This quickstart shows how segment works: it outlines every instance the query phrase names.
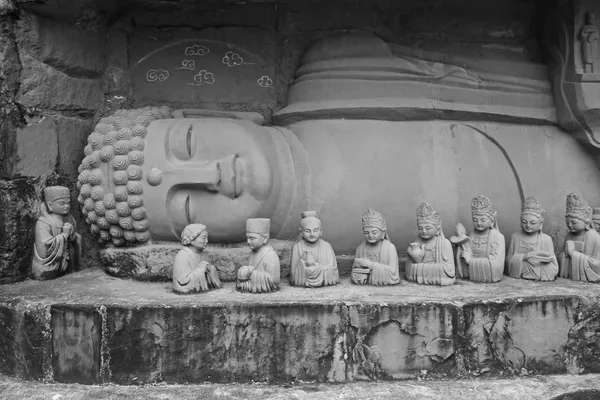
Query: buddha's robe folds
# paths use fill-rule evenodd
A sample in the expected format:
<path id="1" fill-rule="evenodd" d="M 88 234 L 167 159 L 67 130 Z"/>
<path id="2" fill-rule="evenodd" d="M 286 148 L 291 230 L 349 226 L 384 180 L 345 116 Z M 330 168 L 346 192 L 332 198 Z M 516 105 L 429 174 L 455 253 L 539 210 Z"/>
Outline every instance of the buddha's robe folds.
<path id="1" fill-rule="evenodd" d="M 416 263 L 409 257 L 407 258 L 405 270 L 406 279 L 419 284 L 440 285 L 450 285 L 455 283 L 455 267 L 453 257 L 452 245 L 445 237 L 438 235 L 432 240 L 425 242 L 421 237 L 417 238 L 416 242 L 420 245 L 424 245 L 425 254 L 422 262 Z"/>
<path id="2" fill-rule="evenodd" d="M 366 242 L 361 243 L 358 247 L 355 253 L 355 258 L 364 258 L 372 261 L 372 268 L 370 271 L 360 267 L 355 261 L 351 276 L 352 283 L 359 284 L 386 285 L 394 285 L 400 283 L 398 257 L 395 246 L 389 240 L 385 239 L 381 242 L 379 253 L 369 253 Z"/>
<path id="3" fill-rule="evenodd" d="M 600 234 L 593 229 L 585 232 L 583 236 L 582 241 L 574 240 L 572 233 L 567 234 L 565 241 L 572 240 L 575 242 L 576 250 L 570 258 L 565 251 L 559 254 L 558 257 L 560 268 L 560 277 L 567 278 L 579 281 L 596 282 L 600 282 Z"/>
<path id="4" fill-rule="evenodd" d="M 48 215 L 43 215 L 38 218 L 35 228 L 35 241 L 32 262 L 32 273 L 35 278 L 41 280 L 52 279 L 72 271 L 75 267 L 79 265 L 81 253 L 81 235 L 75 233 L 72 238 L 68 238 L 62 231 L 63 225 L 68 222 L 75 228 L 76 224 L 72 216 L 65 217 L 62 224 Z"/>
<path id="5" fill-rule="evenodd" d="M 184 247 L 178 253 L 175 258 L 173 268 L 173 291 L 177 293 L 191 293 L 202 292 L 221 287 L 221 283 L 218 276 L 218 272 L 215 266 L 207 264 L 205 268 L 199 266 L 203 261 L 208 263 L 208 256 L 204 253 L 195 251 L 188 247 Z"/>
<path id="6" fill-rule="evenodd" d="M 271 246 L 265 245 L 256 252 L 252 252 L 249 258 L 249 265 L 241 267 L 238 271 L 237 289 L 242 292 L 261 293 L 265 293 L 275 291 L 279 289 L 280 279 L 280 262 L 276 252 Z"/>
<path id="7" fill-rule="evenodd" d="M 461 256 L 463 250 L 459 248 L 457 255 L 457 261 L 459 269 L 463 272 L 464 277 L 476 282 L 486 282 L 488 283 L 501 281 L 503 276 L 505 260 L 505 243 L 504 236 L 496 229 L 490 229 L 487 234 L 481 235 L 474 231 L 470 235 L 469 245 L 472 251 L 472 258 L 467 268 L 466 262 Z M 468 275 L 464 273 L 468 271 Z"/>
<path id="8" fill-rule="evenodd" d="M 315 287 L 335 285 L 339 282 L 339 272 L 337 266 L 337 262 L 334 251 L 330 244 L 322 239 L 319 239 L 315 246 L 308 246 L 301 240 L 293 246 L 291 260 L 290 283 L 295 286 Z"/>
<path id="9" fill-rule="evenodd" d="M 506 269 L 509 276 L 515 278 L 520 278 L 538 281 L 551 281 L 555 280 L 558 273 L 558 262 L 554 253 L 554 248 L 552 240 L 548 235 L 540 232 L 536 237 L 534 243 L 527 242 L 527 236 L 521 232 L 517 232 L 512 235 L 508 251 L 506 257 Z M 549 263 L 544 263 L 535 258 L 531 258 L 524 260 L 525 254 L 536 251 L 543 251 L 549 253 L 552 259 Z"/>

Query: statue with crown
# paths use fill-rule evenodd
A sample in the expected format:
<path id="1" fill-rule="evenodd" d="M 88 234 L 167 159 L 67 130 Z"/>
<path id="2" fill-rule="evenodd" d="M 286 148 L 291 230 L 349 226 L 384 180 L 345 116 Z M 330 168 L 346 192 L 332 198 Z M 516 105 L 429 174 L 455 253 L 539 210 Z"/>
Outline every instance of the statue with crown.
<path id="1" fill-rule="evenodd" d="M 560 267 L 560 277 L 567 278 L 574 280 L 588 282 L 600 282 L 600 234 L 594 230 L 592 223 L 592 216 L 593 210 L 584 199 L 577 194 L 572 193 L 567 196 L 565 221 L 569 231 L 565 238 L 562 248 L 559 250 L 558 259 Z"/>
<path id="2" fill-rule="evenodd" d="M 406 262 L 405 274 L 407 280 L 420 284 L 439 285 L 450 285 L 455 283 L 455 267 L 453 257 L 452 245 L 448 239 L 446 239 L 442 231 L 442 221 L 438 212 L 429 204 L 424 201 L 417 209 L 417 226 L 419 235 L 416 241 L 410 244 L 407 252 L 409 257 Z"/>
<path id="3" fill-rule="evenodd" d="M 74 219 L 70 214 L 70 193 L 68 187 L 58 186 L 52 186 L 44 188 L 44 199 L 40 207 L 40 213 L 35 226 L 35 239 L 32 262 L 32 277 L 39 280 L 46 280 L 56 278 L 74 270 L 79 265 L 81 253 L 82 240 L 81 236 L 75 232 L 76 224 Z"/>
<path id="4" fill-rule="evenodd" d="M 497 211 L 495 206 L 487 196 L 480 195 L 472 199 L 471 206 L 471 211 L 474 230 L 470 234 L 467 242 L 457 247 L 456 258 L 457 273 L 459 277 L 473 281 L 489 283 L 502 281 L 505 259 L 505 243 L 504 236 L 499 232 L 497 221 Z"/>
<path id="5" fill-rule="evenodd" d="M 551 281 L 555 280 L 558 273 L 558 262 L 554 253 L 554 248 L 552 240 L 548 235 L 542 232 L 542 228 L 546 212 L 542 207 L 535 197 L 529 197 L 522 203 L 521 214 L 521 231 L 516 232 L 512 235 L 508 251 L 506 257 L 506 274 L 511 277 L 539 281 Z"/>

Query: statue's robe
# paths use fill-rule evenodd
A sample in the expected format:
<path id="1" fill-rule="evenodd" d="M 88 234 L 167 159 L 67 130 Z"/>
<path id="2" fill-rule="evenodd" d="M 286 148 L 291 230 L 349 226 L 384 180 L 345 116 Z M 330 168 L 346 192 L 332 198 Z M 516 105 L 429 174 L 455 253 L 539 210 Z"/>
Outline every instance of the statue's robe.
<path id="1" fill-rule="evenodd" d="M 70 223 L 75 230 L 76 224 L 74 218 L 69 215 L 63 218 L 62 224 L 58 221 L 49 215 L 41 215 L 36 222 L 35 231 L 35 241 L 32 262 L 32 274 L 35 279 L 43 280 L 56 278 L 68 272 L 72 272 L 80 263 L 82 240 L 81 235 L 75 233 L 73 237 L 69 238 L 62 234 L 62 229 L 65 223 Z"/>
<path id="2" fill-rule="evenodd" d="M 405 271 L 406 279 L 419 284 L 440 285 L 450 285 L 455 283 L 455 267 L 453 257 L 452 244 L 443 235 L 439 235 L 426 243 L 421 237 L 417 238 L 416 242 L 420 245 L 424 245 L 425 255 L 422 262 L 416 263 L 408 256 L 405 267 Z"/>
<path id="3" fill-rule="evenodd" d="M 558 258 L 560 269 L 560 277 L 567 278 L 579 281 L 596 282 L 600 282 L 600 234 L 591 228 L 583 234 L 582 241 L 573 240 L 573 235 L 569 232 L 565 239 L 565 245 L 567 240 L 572 240 L 575 242 L 576 250 L 570 258 L 565 251 L 558 254 Z"/>
<path id="4" fill-rule="evenodd" d="M 200 263 L 204 261 L 208 262 L 208 256 L 202 252 L 197 252 L 189 247 L 184 247 L 178 253 L 175 258 L 173 266 L 173 278 L 172 280 L 174 292 L 184 294 L 202 292 L 221 287 L 221 283 L 218 276 L 218 272 L 215 266 L 208 264 L 206 270 L 199 268 Z"/>
<path id="5" fill-rule="evenodd" d="M 558 273 L 558 262 L 554 253 L 554 248 L 552 240 L 549 236 L 541 232 L 536 235 L 535 243 L 526 242 L 527 236 L 521 232 L 517 232 L 512 235 L 508 251 L 506 257 L 506 271 L 508 276 L 515 278 L 520 278 L 538 281 L 551 281 L 555 280 Z M 524 260 L 524 255 L 533 251 L 543 251 L 549 253 L 553 259 L 548 263 L 543 263 L 535 259 Z"/>
<path id="6" fill-rule="evenodd" d="M 355 262 L 351 276 L 352 283 L 359 284 L 386 285 L 394 285 L 400 283 L 398 257 L 397 252 L 395 247 L 388 239 L 382 240 L 380 249 L 378 253 L 372 253 L 368 252 L 368 248 L 366 242 L 361 243 L 358 247 L 355 253 L 355 258 L 364 258 L 372 261 L 372 268 L 370 271 L 361 267 Z"/>
<path id="7" fill-rule="evenodd" d="M 239 291 L 255 293 L 265 293 L 275 291 L 279 289 L 280 279 L 280 262 L 276 252 L 271 246 L 265 245 L 255 252 L 253 251 L 249 258 L 249 265 L 240 267 L 238 274 L 238 278 L 236 286 Z M 248 279 L 241 279 L 240 277 L 245 275 L 252 270 Z"/>
<path id="8" fill-rule="evenodd" d="M 295 286 L 310 287 L 315 287 L 335 285 L 339 282 L 339 272 L 337 266 L 337 262 L 334 251 L 330 244 L 320 238 L 314 246 L 308 246 L 302 239 L 292 247 L 291 261 L 290 284 Z M 306 260 L 313 261 L 316 265 L 307 266 Z M 304 257 L 304 252 L 308 253 L 305 261 Z"/>
<path id="9" fill-rule="evenodd" d="M 470 233 L 468 245 L 472 251 L 472 258 L 468 265 L 461 255 L 464 250 L 459 247 L 456 258 L 457 266 L 463 277 L 468 278 L 472 281 L 489 283 L 501 281 L 503 276 L 506 250 L 504 236 L 496 229 L 493 228 L 488 230 L 487 234 L 480 234 L 474 231 Z"/>

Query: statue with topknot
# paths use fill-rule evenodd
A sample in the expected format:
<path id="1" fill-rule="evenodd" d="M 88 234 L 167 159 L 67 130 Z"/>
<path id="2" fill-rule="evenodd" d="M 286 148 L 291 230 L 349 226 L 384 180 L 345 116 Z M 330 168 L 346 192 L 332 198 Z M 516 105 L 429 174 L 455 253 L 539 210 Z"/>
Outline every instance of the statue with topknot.
<path id="1" fill-rule="evenodd" d="M 321 222 L 316 216 L 316 211 L 306 211 L 301 214 L 302 218 L 300 224 L 300 240 L 292 247 L 291 261 L 290 284 L 295 286 L 315 288 L 316 287 L 336 285 L 339 281 L 339 273 L 335 254 L 331 245 L 322 238 L 323 232 Z"/>

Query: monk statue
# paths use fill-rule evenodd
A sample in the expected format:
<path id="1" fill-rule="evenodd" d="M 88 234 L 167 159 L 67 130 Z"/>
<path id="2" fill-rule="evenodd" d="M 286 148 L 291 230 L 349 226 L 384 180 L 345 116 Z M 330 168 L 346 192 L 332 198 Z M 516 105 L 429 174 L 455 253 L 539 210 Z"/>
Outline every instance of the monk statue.
<path id="1" fill-rule="evenodd" d="M 70 193 L 68 187 L 56 186 L 51 186 L 44 189 L 44 195 L 45 201 L 40 204 L 41 212 L 35 226 L 35 240 L 32 263 L 32 274 L 35 279 L 42 280 L 52 279 L 73 271 L 80 263 L 82 240 L 81 236 L 75 232 L 75 220 L 70 214 Z"/>
<path id="2" fill-rule="evenodd" d="M 505 254 L 505 244 L 504 237 L 498 229 L 497 222 L 497 213 L 495 205 L 486 196 L 480 195 L 472 199 L 471 208 L 472 218 L 474 229 L 469 236 L 469 242 L 457 248 L 456 258 L 457 266 L 461 276 L 476 282 L 498 282 L 502 280 L 504 268 Z"/>
<path id="3" fill-rule="evenodd" d="M 407 280 L 420 284 L 437 285 L 450 285 L 455 283 L 455 267 L 453 257 L 452 247 L 450 241 L 444 237 L 442 230 L 442 222 L 439 213 L 429 204 L 424 202 L 417 209 L 417 226 L 419 234 L 417 241 L 410 244 L 407 252 L 409 257 L 406 262 L 405 274 Z"/>
<path id="4" fill-rule="evenodd" d="M 546 213 L 535 197 L 528 197 L 522 205 L 521 214 L 521 231 L 517 232 L 512 235 L 510 244 L 506 258 L 506 272 L 510 277 L 527 279 L 537 281 L 551 281 L 555 280 L 558 273 L 558 263 L 554 252 L 554 248 L 552 240 L 549 235 L 542 233 L 542 226 Z"/>
<path id="5" fill-rule="evenodd" d="M 368 209 L 362 216 L 362 224 L 365 240 L 360 244 L 356 250 L 351 276 L 352 283 L 359 284 L 386 285 L 394 285 L 400 283 L 398 257 L 395 246 L 390 242 L 385 221 L 382 215 L 378 212 L 372 209 Z"/>
<path id="6" fill-rule="evenodd" d="M 246 220 L 246 233 L 248 245 L 252 251 L 247 265 L 242 267 L 238 270 L 237 289 L 242 292 L 261 293 L 266 293 L 275 291 L 279 289 L 280 279 L 280 262 L 278 256 L 273 248 L 267 244 L 269 240 L 270 232 L 270 220 L 266 218 L 255 218 Z"/>
<path id="7" fill-rule="evenodd" d="M 204 292 L 213 289 L 220 288 L 221 284 L 216 267 L 212 265 L 208 262 L 208 256 L 202 251 L 206 248 L 208 241 L 208 232 L 206 226 L 202 224 L 190 224 L 184 228 L 181 237 L 181 242 L 184 246 L 178 253 L 175 258 L 173 266 L 173 292 L 180 294 L 188 294 Z"/>
<path id="8" fill-rule="evenodd" d="M 316 287 L 336 285 L 339 281 L 339 273 L 335 254 L 330 244 L 321 238 L 323 233 L 321 222 L 316 216 L 316 211 L 306 211 L 301 214 L 302 218 L 300 224 L 300 240 L 292 247 L 290 281 L 291 285 L 305 287 Z"/>
<path id="9" fill-rule="evenodd" d="M 587 202 L 577 194 L 572 193 L 567 196 L 566 213 L 566 224 L 569 231 L 565 239 L 563 248 L 557 256 L 560 267 L 560 277 L 567 278 L 578 281 L 593 282 L 600 282 L 600 235 L 592 228 L 592 208 L 588 206 Z"/>
<path id="10" fill-rule="evenodd" d="M 597 48 L 600 37 L 600 31 L 595 25 L 595 14 L 592 12 L 587 12 L 585 16 L 585 23 L 580 32 L 580 40 L 582 44 L 582 57 L 584 73 L 596 73 L 595 65 L 596 65 L 598 54 L 598 50 Z"/>

